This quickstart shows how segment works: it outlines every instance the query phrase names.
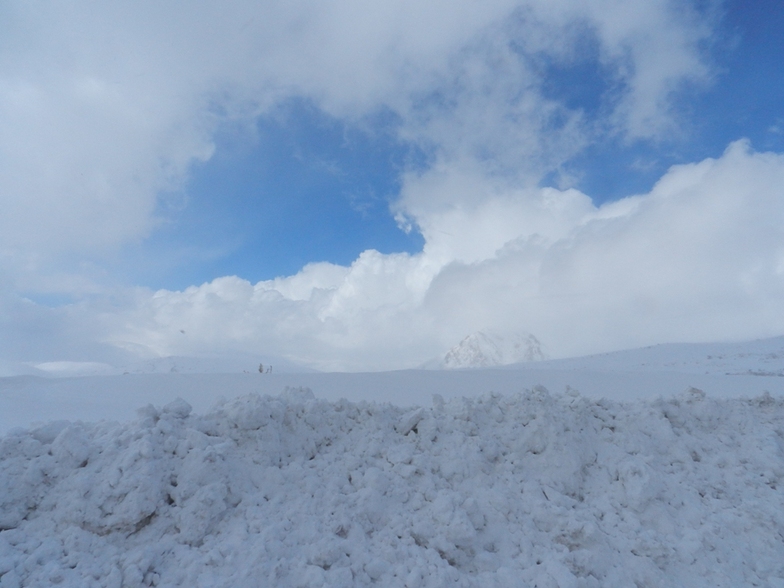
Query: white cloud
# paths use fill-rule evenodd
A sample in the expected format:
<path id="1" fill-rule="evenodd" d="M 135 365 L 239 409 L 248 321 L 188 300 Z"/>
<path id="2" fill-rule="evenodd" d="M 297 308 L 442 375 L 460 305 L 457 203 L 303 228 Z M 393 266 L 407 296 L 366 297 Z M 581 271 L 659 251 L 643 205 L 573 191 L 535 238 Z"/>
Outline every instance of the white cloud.
<path id="1" fill-rule="evenodd" d="M 428 257 L 441 265 L 455 261 L 471 263 L 488 259 L 511 240 L 522 238 L 550 242 L 565 236 L 572 227 L 588 215 L 594 214 L 594 207 L 589 197 L 575 190 L 560 191 L 549 188 L 517 188 L 505 180 L 487 176 L 462 164 L 441 165 L 421 175 L 409 177 L 404 184 L 399 205 L 401 215 L 417 225 L 426 240 L 424 250 Z"/>
<path id="2" fill-rule="evenodd" d="M 666 0 L 658 0 L 639 4 L 613 0 L 606 0 L 602 2 L 576 3 L 585 9 L 591 22 L 595 23 L 601 43 L 602 58 L 626 83 L 616 113 L 616 121 L 625 134 L 632 138 L 659 137 L 666 133 L 678 132 L 677 121 L 671 114 L 671 97 L 685 84 L 702 85 L 708 82 L 711 73 L 701 49 L 711 38 L 712 28 L 716 23 L 716 16 L 712 11 L 698 13 L 689 3 L 672 4 Z"/>
<path id="3" fill-rule="evenodd" d="M 784 157 L 773 154 L 753 154 L 743 142 L 733 144 L 721 158 L 671 169 L 648 195 L 610 204 L 596 211 L 594 218 L 572 226 L 568 236 L 548 244 L 529 240 L 511 244 L 496 257 L 472 266 L 463 265 L 447 268 L 434 282 L 427 302 L 440 323 L 466 325 L 466 333 L 483 325 L 503 327 L 513 324 L 539 335 L 557 356 L 666 341 L 707 340 L 775 335 L 784 329 L 781 311 L 782 279 L 780 264 L 784 241 L 781 227 Z"/>
<path id="4" fill-rule="evenodd" d="M 238 278 L 224 278 L 181 292 L 162 291 L 141 296 L 136 307 L 114 324 L 114 339 L 149 346 L 156 354 L 188 354 L 232 348 L 282 355 L 329 369 L 370 369 L 410 367 L 448 349 L 468 333 L 485 328 L 534 332 L 555 357 L 667 341 L 691 341 L 757 337 L 784 332 L 784 155 L 753 152 L 744 141 L 732 144 L 721 158 L 671 168 L 650 193 L 595 208 L 583 194 L 545 189 L 536 194 L 494 193 L 475 213 L 481 220 L 473 226 L 451 216 L 429 217 L 433 238 L 418 255 L 363 253 L 348 269 L 319 263 L 289 278 L 252 284 Z M 439 230 L 462 230 L 456 239 L 442 239 Z M 493 252 L 485 247 L 495 237 L 499 245 Z M 495 219 L 484 224 L 483 213 Z M 488 235 L 497 226 L 501 236 Z M 527 222 L 498 222 L 503 218 Z"/>

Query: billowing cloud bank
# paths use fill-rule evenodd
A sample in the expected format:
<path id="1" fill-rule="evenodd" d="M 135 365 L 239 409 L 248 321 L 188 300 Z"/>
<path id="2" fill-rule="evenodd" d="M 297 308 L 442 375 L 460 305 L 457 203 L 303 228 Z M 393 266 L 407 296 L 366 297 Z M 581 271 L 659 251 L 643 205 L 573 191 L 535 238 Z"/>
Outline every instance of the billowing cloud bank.
<path id="1" fill-rule="evenodd" d="M 627 141 L 655 139 L 677 131 L 671 100 L 682 88 L 706 83 L 712 73 L 703 51 L 711 42 L 712 15 L 666 1 L 430 2 L 322 3 L 303 0 L 296 2 L 193 2 L 186 11 L 167 3 L 139 2 L 130 7 L 6 3 L 2 15 L 4 45 L 0 57 L 0 184 L 4 198 L 0 223 L 0 324 L 3 353 L 26 360 L 97 359 L 115 347 L 143 355 L 245 352 L 281 355 L 324 369 L 370 369 L 412 366 L 443 352 L 472 331 L 488 328 L 534 332 L 554 357 L 659 341 L 741 338 L 777 334 L 784 330 L 781 296 L 782 158 L 736 142 L 720 158 L 674 168 L 648 193 L 596 208 L 589 195 L 542 186 L 544 177 L 561 177 L 553 185 L 569 184 L 562 166 L 600 135 Z M 349 268 L 314 262 L 295 275 L 253 285 L 239 277 L 225 277 L 178 292 L 130 289 L 110 270 L 116 251 L 145 238 L 175 214 L 162 195 L 183 185 L 191 163 L 212 157 L 216 131 L 247 128 L 291 99 L 306 100 L 329 116 L 372 132 L 377 116 L 392 121 L 397 138 L 425 154 L 422 167 L 405 171 L 393 212 L 403 226 L 423 233 L 426 247 L 417 255 L 363 252 Z M 594 110 L 570 105 L 568 98 L 545 88 L 549 70 L 573 66 L 585 59 L 601 73 L 605 87 Z M 31 304 L 22 292 L 93 297 L 56 310 Z"/>
<path id="2" fill-rule="evenodd" d="M 516 191 L 498 185 L 482 199 L 423 217 L 420 225 L 427 240 L 423 253 L 388 255 L 366 250 L 349 268 L 317 263 L 290 277 L 252 284 L 232 276 L 180 292 L 141 293 L 135 307 L 124 315 L 113 340 L 147 346 L 160 355 L 197 353 L 210 347 L 257 349 L 292 357 L 323 368 L 344 369 L 389 368 L 414 365 L 450 347 L 468 333 L 485 328 L 534 332 L 555 357 L 667 341 L 692 341 L 772 335 L 784 331 L 784 156 L 753 152 L 745 142 L 732 144 L 721 158 L 672 168 L 650 193 L 595 207 L 587 196 L 575 191 L 538 190 Z M 404 193 L 478 189 L 469 175 L 431 174 L 410 180 Z"/>

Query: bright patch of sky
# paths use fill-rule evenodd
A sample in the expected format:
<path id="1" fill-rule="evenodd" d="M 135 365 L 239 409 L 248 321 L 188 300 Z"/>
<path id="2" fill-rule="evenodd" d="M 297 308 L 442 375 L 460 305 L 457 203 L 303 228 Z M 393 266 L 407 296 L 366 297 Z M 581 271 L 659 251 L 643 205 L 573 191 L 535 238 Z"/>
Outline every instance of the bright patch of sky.
<path id="1" fill-rule="evenodd" d="M 535 334 L 554 357 L 669 341 L 732 340 L 784 333 L 784 81 L 778 62 L 784 48 L 784 8 L 779 3 L 537 0 L 334 3 L 268 1 L 259 4 L 195 2 L 186 13 L 172 3 L 141 2 L 123 6 L 6 4 L 0 16 L 0 276 L 0 357 L 46 361 L 238 353 L 275 355 L 322 369 L 381 369 L 416 365 L 444 352 L 470 333 L 485 329 Z"/>
<path id="2" fill-rule="evenodd" d="M 784 77 L 777 72 L 779 65 L 778 55 L 784 53 L 784 8 L 779 2 L 727 2 L 714 9 L 720 17 L 714 34 L 703 50 L 714 71 L 708 82 L 697 87 L 684 87 L 673 106 L 678 114 L 679 128 L 670 136 L 659 137 L 656 142 L 640 141 L 629 142 L 622 137 L 612 136 L 587 146 L 566 168 L 574 174 L 576 187 L 592 197 L 597 204 L 648 191 L 670 166 L 720 155 L 730 142 L 745 137 L 760 151 L 783 151 L 784 145 Z M 585 59 L 564 68 L 548 71 L 548 84 L 556 86 L 552 94 L 564 96 L 570 105 L 595 113 L 601 109 L 601 96 L 613 91 L 608 78 L 591 58 L 595 52 L 588 46 Z"/>
<path id="3" fill-rule="evenodd" d="M 389 211 L 400 190 L 400 176 L 404 171 L 421 166 L 418 150 L 395 139 L 393 117 L 377 116 L 372 127 L 358 128 L 320 112 L 311 102 L 291 100 L 258 120 L 254 128 L 228 128 L 217 134 L 215 154 L 207 161 L 193 165 L 186 185 L 170 199 L 167 225 L 141 244 L 145 265 L 136 272 L 139 281 L 147 286 L 180 289 L 225 275 L 237 275 L 254 282 L 297 273 L 307 263 L 325 261 L 348 266 L 366 248 L 385 253 L 421 251 L 423 241 L 419 233 L 402 231 Z M 150 263 L 162 249 L 182 253 L 150 271 Z"/>

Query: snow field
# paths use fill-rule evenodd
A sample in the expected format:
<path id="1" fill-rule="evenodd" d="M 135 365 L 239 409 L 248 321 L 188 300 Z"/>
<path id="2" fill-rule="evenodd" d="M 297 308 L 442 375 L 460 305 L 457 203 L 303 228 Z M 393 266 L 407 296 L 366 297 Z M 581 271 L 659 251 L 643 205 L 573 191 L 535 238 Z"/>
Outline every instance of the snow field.
<path id="1" fill-rule="evenodd" d="M 194 415 L 185 401 L 143 409 L 134 424 L 58 422 L 0 437 L 0 586 L 136 587 L 367 586 L 534 586 L 541 588 L 728 586 L 784 586 L 784 401 L 767 395 L 751 399 L 713 399 L 694 389 L 674 398 L 630 403 L 587 399 L 574 393 L 556 396 L 539 387 L 522 394 L 446 401 L 435 395 L 432 407 L 409 409 L 377 403 L 316 400 L 308 389 L 288 389 L 278 397 L 251 395 L 224 402 L 204 416 Z"/>

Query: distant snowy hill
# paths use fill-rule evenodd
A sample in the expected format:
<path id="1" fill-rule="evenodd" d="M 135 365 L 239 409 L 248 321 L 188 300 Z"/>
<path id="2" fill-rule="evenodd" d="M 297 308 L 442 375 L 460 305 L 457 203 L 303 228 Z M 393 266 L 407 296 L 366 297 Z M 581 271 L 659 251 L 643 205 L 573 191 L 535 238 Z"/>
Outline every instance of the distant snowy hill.
<path id="1" fill-rule="evenodd" d="M 533 334 L 503 334 L 490 331 L 478 331 L 468 336 L 455 346 L 449 350 L 441 361 L 434 365 L 446 369 L 479 368 L 501 366 L 521 362 L 539 361 L 545 359 L 541 344 Z"/>
<path id="2" fill-rule="evenodd" d="M 129 374 L 153 374 L 170 373 L 193 374 L 226 374 L 257 373 L 262 366 L 265 372 L 290 373 L 294 372 L 301 373 L 315 371 L 300 364 L 280 357 L 238 355 L 226 357 L 202 357 L 170 356 L 146 359 L 119 365 L 111 365 L 106 363 L 71 361 L 57 361 L 33 363 L 11 362 L 0 362 L 0 377 L 30 375 L 59 378 L 66 377 L 102 376 Z"/>
<path id="3" fill-rule="evenodd" d="M 693 343 L 665 344 L 582 357 L 550 360 L 526 367 L 532 369 L 563 369 L 577 371 L 642 372 L 670 372 L 699 374 L 773 376 L 784 377 L 784 336 L 745 342 L 725 343 Z"/>

